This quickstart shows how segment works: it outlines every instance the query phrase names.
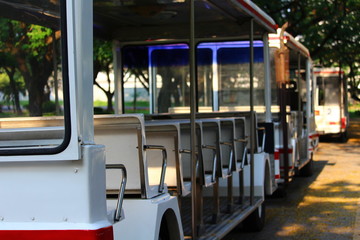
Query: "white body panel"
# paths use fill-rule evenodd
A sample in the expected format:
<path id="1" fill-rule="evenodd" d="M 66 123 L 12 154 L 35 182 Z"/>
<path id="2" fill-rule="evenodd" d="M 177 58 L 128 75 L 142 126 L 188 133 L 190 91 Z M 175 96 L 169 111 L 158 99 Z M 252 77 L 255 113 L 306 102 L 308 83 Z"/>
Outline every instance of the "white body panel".
<path id="1" fill-rule="evenodd" d="M 0 225 L 0 229 L 30 229 L 35 228 L 44 230 L 55 229 L 95 229 L 111 225 L 107 217 L 105 186 L 105 162 L 104 147 L 100 145 L 91 145 L 82 147 L 83 156 L 82 160 L 74 161 L 40 162 L 25 162 L 19 163 L 15 162 L 1 163 L 0 174 L 0 182 L 2 182 L 0 189 L 0 209 L 2 220 Z"/>
<path id="2" fill-rule="evenodd" d="M 261 197 L 265 200 L 265 194 L 271 195 L 275 190 L 272 185 L 272 180 L 271 176 L 274 177 L 271 173 L 270 164 L 270 159 L 268 153 L 260 153 L 254 154 L 254 195 L 257 197 Z M 245 178 L 244 184 L 245 196 L 250 196 L 250 165 L 245 165 L 243 170 L 244 172 L 244 180 Z M 233 186 L 233 192 L 235 196 L 239 194 L 239 185 L 240 187 L 239 178 L 239 172 L 233 172 L 232 176 Z M 220 179 L 219 183 L 219 187 L 220 195 L 226 196 L 227 192 L 227 179 Z M 206 192 L 206 194 L 210 195 L 210 192 Z M 248 155 L 248 159 L 251 157 Z"/>
<path id="3" fill-rule="evenodd" d="M 272 194 L 273 192 L 270 176 L 271 176 L 270 171 L 270 160 L 269 155 L 263 152 L 261 153 L 254 154 L 254 173 L 255 171 L 254 180 L 254 195 L 256 196 L 263 197 L 265 200 L 265 194 Z M 249 165 L 244 168 L 245 190 L 245 195 L 249 196 L 250 194 L 250 165 Z M 266 175 L 269 179 L 265 179 Z"/>
<path id="4" fill-rule="evenodd" d="M 318 115 L 315 117 L 316 121 L 317 131 L 322 134 L 337 134 L 342 132 L 346 130 L 341 128 L 341 118 L 340 107 L 338 106 L 317 106 L 315 111 L 318 111 Z"/>
<path id="5" fill-rule="evenodd" d="M 123 205 L 126 210 L 125 219 L 118 223 L 114 224 L 114 239 L 129 240 L 139 239 L 154 240 L 159 240 L 159 234 L 162 217 L 168 214 L 169 217 L 176 217 L 177 221 L 171 221 L 178 225 L 173 227 L 178 227 L 180 239 L 184 238 L 181 224 L 180 223 L 180 214 L 178 210 L 178 203 L 176 198 L 166 194 L 152 199 L 145 200 L 135 199 L 125 199 Z M 166 213 L 166 211 L 170 211 L 172 213 Z"/>
<path id="6" fill-rule="evenodd" d="M 348 124 L 349 118 L 347 109 L 346 104 L 347 104 L 346 87 L 346 83 L 343 79 L 344 72 L 337 68 L 314 68 L 315 96 L 315 113 L 316 129 L 320 135 L 325 135 L 329 134 L 333 135 L 343 133 L 347 131 Z M 325 83 L 321 81 L 327 82 L 325 84 L 326 89 L 325 90 L 320 86 Z M 332 92 L 337 92 L 336 96 L 331 96 Z M 320 82 L 316 82 L 319 80 Z"/>

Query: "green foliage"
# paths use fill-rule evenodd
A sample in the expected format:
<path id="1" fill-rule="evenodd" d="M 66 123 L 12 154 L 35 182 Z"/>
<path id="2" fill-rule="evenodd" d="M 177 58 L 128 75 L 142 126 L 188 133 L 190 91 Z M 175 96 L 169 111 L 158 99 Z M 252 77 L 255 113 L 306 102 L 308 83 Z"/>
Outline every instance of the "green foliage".
<path id="1" fill-rule="evenodd" d="M 45 55 L 47 50 L 48 44 L 46 41 L 52 34 L 53 32 L 51 29 L 44 27 L 36 25 L 30 25 L 27 32 L 27 36 L 29 41 L 30 42 L 26 45 L 23 46 L 28 48 L 30 54 L 31 53 L 35 57 L 37 56 L 42 57 Z"/>
<path id="2" fill-rule="evenodd" d="M 360 64 L 360 0 L 284 0 L 278 1 L 258 0 L 254 0 L 255 3 L 272 17 L 281 27 L 285 22 L 289 22 L 289 27 L 285 30 L 295 37 L 299 36 L 302 43 L 308 48 L 315 63 L 325 66 L 339 66 L 348 71 L 348 78 L 352 97 L 356 99 L 356 97 L 360 92 L 358 88 L 360 81 L 356 76 L 359 76 L 360 72 L 359 68 Z"/>
<path id="3" fill-rule="evenodd" d="M 99 62 L 103 64 L 101 70 L 105 70 L 107 66 L 107 65 L 111 64 L 113 60 L 112 47 L 112 43 L 109 41 L 107 41 L 95 38 L 94 41 L 94 62 Z"/>
<path id="4" fill-rule="evenodd" d="M 0 91 L 3 95 L 3 99 L 0 100 L 2 100 L 8 104 L 12 104 L 12 103 L 14 99 L 14 95 L 10 87 L 10 80 L 7 74 L 6 73 L 2 73 L 1 69 L 0 72 Z M 15 82 L 16 86 L 19 91 L 20 94 L 21 92 L 24 96 L 26 94 L 25 89 L 25 84 L 23 78 L 19 72 L 16 72 L 15 75 Z"/>
<path id="5" fill-rule="evenodd" d="M 0 68 L 4 69 L 9 76 L 11 84 L 1 86 L 0 91 L 15 99 L 15 104 L 19 110 L 19 100 L 18 96 L 20 92 L 25 93 L 25 88 L 29 94 L 29 110 L 31 116 L 38 116 L 42 115 L 42 106 L 45 99 L 44 94 L 44 89 L 53 70 L 54 43 L 58 41 L 54 36 L 56 35 L 52 29 L 45 27 L 5 18 L 0 18 Z"/>
<path id="6" fill-rule="evenodd" d="M 47 101 L 43 103 L 43 112 L 46 113 L 50 113 L 55 114 L 56 112 L 56 106 L 55 102 L 51 101 Z"/>

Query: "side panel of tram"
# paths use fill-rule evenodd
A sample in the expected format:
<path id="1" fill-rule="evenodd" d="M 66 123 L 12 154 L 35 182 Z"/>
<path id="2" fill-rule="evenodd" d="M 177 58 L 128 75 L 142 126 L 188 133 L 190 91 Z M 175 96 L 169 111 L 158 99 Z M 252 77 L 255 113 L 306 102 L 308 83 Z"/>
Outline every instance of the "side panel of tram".
<path id="1" fill-rule="evenodd" d="M 280 159 L 280 163 L 281 181 L 289 181 L 295 174 L 299 173 L 307 176 L 311 174 L 312 157 L 318 145 L 318 136 L 315 129 L 314 100 L 314 82 L 312 78 L 312 74 L 311 59 L 308 50 L 290 35 L 284 31 L 283 44 L 280 39 L 281 30 L 279 29 L 277 34 L 270 34 L 269 39 L 271 51 L 272 73 L 272 113 L 275 124 L 275 131 L 276 159 Z"/>
<path id="2" fill-rule="evenodd" d="M 342 140 L 346 140 L 347 134 L 347 130 L 349 122 L 349 118 L 347 108 L 347 87 L 344 78 L 344 72 L 339 70 L 338 68 L 314 68 L 314 81 L 316 81 L 315 109 L 317 130 L 320 135 L 332 135 L 340 137 Z"/>

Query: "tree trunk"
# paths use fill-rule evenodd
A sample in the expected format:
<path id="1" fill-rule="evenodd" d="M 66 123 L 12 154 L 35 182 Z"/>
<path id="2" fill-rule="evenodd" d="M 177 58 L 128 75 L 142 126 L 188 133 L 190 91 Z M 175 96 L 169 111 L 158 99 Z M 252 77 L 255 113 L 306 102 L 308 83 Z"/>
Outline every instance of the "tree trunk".
<path id="1" fill-rule="evenodd" d="M 43 113 L 42 108 L 44 96 L 44 86 L 39 82 L 41 81 L 35 81 L 32 79 L 28 87 L 29 99 L 29 112 L 30 116 L 42 116 Z"/>
<path id="2" fill-rule="evenodd" d="M 106 93 L 107 99 L 107 111 L 108 113 L 112 113 L 114 112 L 113 105 L 112 101 L 113 93 L 109 92 Z"/>
<path id="3" fill-rule="evenodd" d="M 15 113 L 19 115 L 23 113 L 22 112 L 20 105 L 19 95 L 19 91 L 16 85 L 16 82 L 14 78 L 15 72 L 15 67 L 11 67 L 11 69 L 10 70 L 6 68 L 5 69 L 6 72 L 9 78 L 10 84 L 11 93 L 13 97 L 14 101 L 15 109 Z"/>

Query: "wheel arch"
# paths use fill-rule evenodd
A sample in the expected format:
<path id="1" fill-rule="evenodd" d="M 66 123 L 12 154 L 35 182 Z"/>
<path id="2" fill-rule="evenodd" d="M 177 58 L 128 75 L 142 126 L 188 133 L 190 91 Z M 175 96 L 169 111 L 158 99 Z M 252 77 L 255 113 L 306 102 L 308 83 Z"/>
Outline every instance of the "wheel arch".
<path id="1" fill-rule="evenodd" d="M 173 209 L 169 208 L 164 212 L 164 213 L 162 217 L 160 227 L 158 233 L 159 231 L 159 238 L 157 239 L 168 240 L 181 240 L 182 233 L 182 229 L 180 228 L 180 224 L 176 215 L 176 214 Z"/>
<path id="2" fill-rule="evenodd" d="M 271 166 L 269 157 L 266 157 L 265 160 L 265 167 L 264 172 L 265 170 L 264 177 L 264 187 L 265 195 L 271 195 L 273 193 L 272 180 L 273 180 L 272 178 L 274 177 L 271 170 Z"/>

